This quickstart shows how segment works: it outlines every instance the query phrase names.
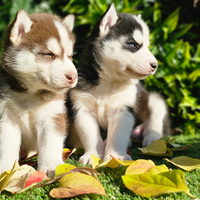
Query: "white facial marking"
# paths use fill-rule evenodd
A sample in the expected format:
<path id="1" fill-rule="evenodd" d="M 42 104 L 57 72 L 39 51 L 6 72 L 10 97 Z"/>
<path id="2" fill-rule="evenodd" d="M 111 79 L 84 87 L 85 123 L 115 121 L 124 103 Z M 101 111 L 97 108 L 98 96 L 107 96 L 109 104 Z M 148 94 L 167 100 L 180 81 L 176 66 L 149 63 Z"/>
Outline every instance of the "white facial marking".
<path id="1" fill-rule="evenodd" d="M 149 46 L 149 29 L 147 25 L 143 20 L 141 17 L 141 15 L 137 15 L 139 16 L 133 16 L 142 27 L 143 39 L 144 37 L 143 41 L 144 40 L 145 45 Z"/>
<path id="2" fill-rule="evenodd" d="M 135 30 L 133 34 L 133 37 L 135 41 L 139 44 L 142 44 L 143 42 L 143 35 L 141 31 L 139 30 Z"/>
<path id="3" fill-rule="evenodd" d="M 52 38 L 48 40 L 47 45 L 48 49 L 53 53 L 56 55 L 60 55 L 61 53 L 61 49 L 58 42 L 56 38 Z"/>
<path id="4" fill-rule="evenodd" d="M 55 24 L 57 28 L 60 35 L 61 40 L 61 44 L 64 49 L 67 56 L 71 56 L 73 52 L 73 44 L 71 39 L 70 38 L 68 33 L 66 29 L 59 21 L 55 21 Z"/>

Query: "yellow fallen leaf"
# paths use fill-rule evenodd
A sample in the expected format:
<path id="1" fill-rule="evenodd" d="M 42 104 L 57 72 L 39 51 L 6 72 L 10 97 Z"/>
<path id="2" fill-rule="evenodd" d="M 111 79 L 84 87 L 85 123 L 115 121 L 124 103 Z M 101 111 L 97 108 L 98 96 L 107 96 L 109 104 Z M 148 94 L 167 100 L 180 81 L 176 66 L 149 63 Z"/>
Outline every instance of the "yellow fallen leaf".
<path id="1" fill-rule="evenodd" d="M 197 159 L 185 156 L 179 156 L 181 157 L 176 157 L 171 160 L 171 161 L 167 159 L 164 159 L 167 161 L 173 164 L 178 167 L 187 171 L 191 171 L 195 169 L 200 169 L 200 159 Z"/>
<path id="2" fill-rule="evenodd" d="M 75 168 L 69 171 L 72 173 L 80 173 L 88 175 L 93 177 L 97 179 L 98 175 L 97 171 L 94 169 L 87 167 L 79 167 Z"/>
<path id="3" fill-rule="evenodd" d="M 102 161 L 104 160 L 102 160 L 93 154 L 91 156 L 92 166 L 93 170 L 94 169 L 99 165 L 104 162 Z"/>
<path id="4" fill-rule="evenodd" d="M 0 179 L 0 194 L 2 190 L 3 191 L 6 186 L 8 183 L 11 177 L 16 170 L 17 167 L 18 169 L 19 165 L 17 161 L 16 160 L 11 170 L 5 171 L 5 172 L 1 174 Z"/>
<path id="5" fill-rule="evenodd" d="M 146 173 L 155 174 L 159 174 L 160 173 L 169 171 L 169 170 L 166 165 L 162 164 L 163 165 L 155 166 L 149 169 Z"/>
<path id="6" fill-rule="evenodd" d="M 124 162 L 126 161 L 122 161 L 118 159 L 111 155 L 110 155 L 112 159 L 113 159 L 119 163 L 120 164 L 124 166 L 126 166 L 128 165 Z M 128 159 L 127 161 L 129 161 Z M 130 163 L 129 162 L 129 164 L 130 164 Z"/>
<path id="7" fill-rule="evenodd" d="M 162 140 L 157 140 L 153 141 L 150 145 L 147 146 L 142 148 L 137 148 L 143 153 L 148 154 L 146 153 L 159 154 L 165 154 L 167 150 L 167 147 L 164 141 Z"/>
<path id="8" fill-rule="evenodd" d="M 184 178 L 184 174 L 182 171 L 178 170 L 172 170 L 174 171 L 161 172 L 163 173 L 156 174 L 144 173 L 146 174 L 128 175 L 122 176 L 122 179 L 124 183 L 127 188 L 134 192 L 134 193 L 147 198 L 160 196 L 160 195 L 168 193 L 183 192 L 194 198 L 194 197 L 189 191 L 189 190 L 186 185 Z"/>
<path id="9" fill-rule="evenodd" d="M 135 162 L 135 160 L 126 160 L 122 162 L 127 166 L 129 166 Z"/>
<path id="10" fill-rule="evenodd" d="M 56 188 L 50 191 L 50 196 L 54 198 L 68 198 L 73 197 L 78 195 L 87 194 L 93 194 L 93 193 L 102 195 L 106 195 L 105 191 L 103 187 L 100 182 L 93 177 L 91 176 L 79 173 L 70 173 L 61 178 L 59 182 L 58 188 Z"/>
<path id="11" fill-rule="evenodd" d="M 150 160 L 146 160 L 141 159 L 137 160 L 126 169 L 125 175 L 141 174 L 147 172 L 148 170 L 154 166 L 155 166 L 154 162 Z"/>
<path id="12" fill-rule="evenodd" d="M 55 175 L 58 176 L 64 173 L 71 172 L 69 171 L 75 168 L 77 168 L 73 165 L 69 164 L 65 163 L 66 164 L 61 164 L 56 167 L 55 171 Z"/>
<path id="13" fill-rule="evenodd" d="M 107 167 L 112 168 L 112 169 L 117 167 L 119 166 L 119 162 L 116 160 L 112 158 L 112 159 L 105 161 L 102 160 L 96 156 L 92 154 L 91 156 L 92 164 L 92 168 L 94 169 L 102 167 Z"/>
<path id="14" fill-rule="evenodd" d="M 119 165 L 119 164 L 116 160 L 112 159 L 105 161 L 97 166 L 96 168 L 103 167 L 108 167 L 113 169 L 118 167 Z"/>

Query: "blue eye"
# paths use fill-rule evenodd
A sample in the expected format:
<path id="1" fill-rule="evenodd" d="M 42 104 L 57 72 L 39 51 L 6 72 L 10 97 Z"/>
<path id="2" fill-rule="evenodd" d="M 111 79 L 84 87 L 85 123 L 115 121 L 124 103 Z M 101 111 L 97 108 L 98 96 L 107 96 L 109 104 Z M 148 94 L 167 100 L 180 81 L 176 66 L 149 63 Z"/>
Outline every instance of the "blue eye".
<path id="1" fill-rule="evenodd" d="M 132 47 L 135 47 L 136 46 L 135 43 L 130 43 L 128 44 Z"/>
<path id="2" fill-rule="evenodd" d="M 137 47 L 137 44 L 134 42 L 129 42 L 127 44 L 131 47 L 135 47 L 133 48 Z"/>

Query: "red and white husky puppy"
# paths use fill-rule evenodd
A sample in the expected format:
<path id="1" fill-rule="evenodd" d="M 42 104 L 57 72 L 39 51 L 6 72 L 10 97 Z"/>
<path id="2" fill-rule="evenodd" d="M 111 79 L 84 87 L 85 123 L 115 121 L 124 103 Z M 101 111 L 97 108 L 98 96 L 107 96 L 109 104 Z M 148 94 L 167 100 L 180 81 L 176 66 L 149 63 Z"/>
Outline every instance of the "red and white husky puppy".
<path id="1" fill-rule="evenodd" d="M 62 151 L 64 142 L 66 135 L 66 126 L 67 122 L 65 104 L 65 94 L 68 89 L 74 87 L 77 82 L 77 71 L 72 61 L 73 48 L 75 40 L 72 30 L 74 25 L 74 15 L 69 15 L 62 19 L 54 15 L 41 13 L 29 15 L 21 9 L 17 14 L 13 22 L 9 24 L 5 33 L 4 43 L 0 67 L 0 173 L 5 171 L 11 169 L 15 161 L 19 159 L 20 147 L 30 152 L 38 151 L 38 170 L 42 171 L 52 176 L 57 165 L 63 163 L 62 158 Z"/>

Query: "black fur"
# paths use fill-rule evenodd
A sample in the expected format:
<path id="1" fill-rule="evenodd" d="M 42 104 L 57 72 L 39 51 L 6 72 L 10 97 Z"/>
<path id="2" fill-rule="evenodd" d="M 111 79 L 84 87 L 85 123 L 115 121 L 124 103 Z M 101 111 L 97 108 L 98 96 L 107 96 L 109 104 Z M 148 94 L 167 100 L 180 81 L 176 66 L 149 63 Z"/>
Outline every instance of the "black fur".
<path id="1" fill-rule="evenodd" d="M 99 41 L 96 40 L 99 38 L 99 28 L 101 20 L 102 20 L 106 13 L 99 19 L 99 20 L 94 27 L 86 43 L 86 45 L 83 52 L 78 65 L 77 67 L 78 73 L 78 83 L 76 88 L 78 89 L 85 90 L 89 89 L 89 88 L 99 84 L 99 72 L 101 68 L 99 64 L 100 56 L 96 47 L 96 42 L 100 42 L 101 46 L 101 48 L 104 48 L 104 42 L 108 41 L 109 40 L 117 40 L 121 36 L 127 36 L 128 39 L 125 44 L 121 47 L 133 53 L 137 51 L 141 48 L 142 45 L 138 45 L 134 40 L 133 42 L 133 30 L 138 29 L 142 31 L 142 27 L 141 26 L 131 15 L 122 13 L 118 13 L 118 19 L 116 23 L 113 27 L 111 27 L 108 34 Z M 135 47 L 132 46 L 131 43 L 135 43 Z"/>
<path id="2" fill-rule="evenodd" d="M 79 110 L 76 110 L 73 106 L 73 104 L 70 97 L 70 89 L 67 93 L 67 99 L 65 104 L 68 110 L 67 111 L 68 118 L 72 121 L 74 121 L 74 119 L 78 111 Z"/>

